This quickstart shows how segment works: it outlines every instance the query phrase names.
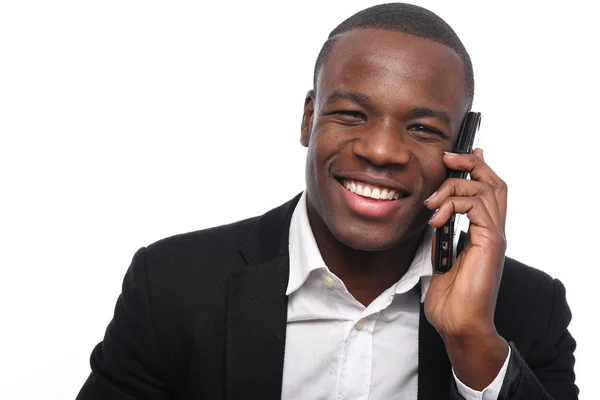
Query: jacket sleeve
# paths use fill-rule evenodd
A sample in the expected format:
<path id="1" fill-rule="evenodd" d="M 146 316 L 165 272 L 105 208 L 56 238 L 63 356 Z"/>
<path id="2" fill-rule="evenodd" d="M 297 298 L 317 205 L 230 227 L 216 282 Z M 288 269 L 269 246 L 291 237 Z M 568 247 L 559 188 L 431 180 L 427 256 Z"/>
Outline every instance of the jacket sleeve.
<path id="1" fill-rule="evenodd" d="M 534 345 L 526 361 L 520 354 L 514 342 L 509 342 L 512 349 L 508 367 L 499 396 L 497 400 L 515 400 L 519 399 L 536 400 L 567 400 L 578 399 L 579 390 L 575 384 L 574 363 L 574 352 L 576 345 L 575 341 L 567 329 L 571 319 L 571 313 L 566 300 L 565 289 L 560 281 L 554 279 L 554 286 L 552 310 L 546 331 Z M 457 400 L 464 399 L 458 392 L 454 381 L 451 385 L 450 399 Z"/>
<path id="2" fill-rule="evenodd" d="M 145 249 L 141 248 L 135 255 L 123 281 L 122 292 L 117 301 L 113 318 L 108 326 L 103 340 L 93 349 L 90 361 L 91 371 L 76 400 L 126 400 L 140 399 L 149 400 L 168 400 L 164 383 L 161 379 L 160 362 L 154 331 L 150 299 L 148 289 L 144 253 Z"/>

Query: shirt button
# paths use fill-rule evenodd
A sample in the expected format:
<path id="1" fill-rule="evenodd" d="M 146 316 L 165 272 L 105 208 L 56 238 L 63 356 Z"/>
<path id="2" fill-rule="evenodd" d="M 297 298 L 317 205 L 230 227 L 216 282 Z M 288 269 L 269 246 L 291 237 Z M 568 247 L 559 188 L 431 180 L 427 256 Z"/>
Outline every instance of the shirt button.
<path id="1" fill-rule="evenodd" d="M 333 288 L 335 286 L 335 282 L 333 278 L 332 277 L 328 275 L 324 275 L 323 277 L 323 281 L 325 285 L 329 288 Z"/>
<path id="2" fill-rule="evenodd" d="M 360 330 L 362 330 L 364 327 L 365 323 L 364 319 L 362 319 L 358 321 L 355 325 L 355 329 Z"/>

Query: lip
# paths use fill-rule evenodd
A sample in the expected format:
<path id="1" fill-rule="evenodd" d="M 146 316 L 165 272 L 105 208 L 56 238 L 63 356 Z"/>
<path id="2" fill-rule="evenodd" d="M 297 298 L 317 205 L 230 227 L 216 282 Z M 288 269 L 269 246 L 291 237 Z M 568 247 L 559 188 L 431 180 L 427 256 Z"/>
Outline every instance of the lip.
<path id="1" fill-rule="evenodd" d="M 336 180 L 337 185 L 342 192 L 342 195 L 347 205 L 356 214 L 371 219 L 380 219 L 389 217 L 395 213 L 405 202 L 406 197 L 401 195 L 400 199 L 394 200 L 379 200 L 365 197 L 354 193 L 344 187 L 340 182 Z M 369 184 L 371 182 L 362 181 Z M 350 178 L 342 178 L 346 180 Z"/>
<path id="2" fill-rule="evenodd" d="M 386 178 L 382 177 L 377 177 L 369 174 L 359 173 L 351 173 L 349 174 L 339 174 L 341 175 L 334 174 L 335 179 L 341 184 L 341 180 L 347 180 L 360 181 L 371 185 L 380 187 L 384 187 L 396 190 L 400 195 L 400 199 L 409 195 L 409 190 L 396 182 Z"/>

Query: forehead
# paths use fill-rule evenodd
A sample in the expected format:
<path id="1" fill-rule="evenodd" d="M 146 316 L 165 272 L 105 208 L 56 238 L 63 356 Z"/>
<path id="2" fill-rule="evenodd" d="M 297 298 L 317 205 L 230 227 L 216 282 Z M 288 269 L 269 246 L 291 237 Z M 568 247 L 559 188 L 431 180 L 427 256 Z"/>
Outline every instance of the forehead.
<path id="1" fill-rule="evenodd" d="M 387 100 L 405 101 L 412 98 L 414 102 L 433 102 L 446 108 L 464 107 L 467 103 L 463 62 L 455 51 L 445 45 L 426 39 L 396 31 L 377 29 L 357 29 L 340 35 L 334 44 L 319 74 L 317 82 L 317 92 L 319 96 L 337 90 L 362 92 L 372 97 Z"/>

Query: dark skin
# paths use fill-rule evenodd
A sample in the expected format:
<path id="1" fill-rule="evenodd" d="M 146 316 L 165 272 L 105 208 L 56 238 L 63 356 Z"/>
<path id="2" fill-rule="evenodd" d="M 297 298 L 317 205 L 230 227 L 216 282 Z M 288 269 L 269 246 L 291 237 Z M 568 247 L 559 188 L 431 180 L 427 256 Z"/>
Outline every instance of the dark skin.
<path id="1" fill-rule="evenodd" d="M 493 318 L 505 251 L 504 224 L 506 216 L 506 185 L 485 162 L 479 149 L 472 155 L 455 155 L 444 153 L 452 150 L 463 118 L 469 107 L 462 61 L 452 49 L 433 41 L 398 32 L 375 29 L 358 29 L 339 36 L 318 76 L 316 90 L 308 93 L 305 103 L 300 142 L 308 148 L 306 172 L 308 214 L 315 237 L 325 263 L 345 284 L 350 293 L 365 306 L 400 279 L 408 269 L 422 238 L 428 223 L 437 228 L 443 225 L 453 213 L 466 213 L 471 222 L 466 246 L 449 274 L 434 275 L 425 300 L 425 314 L 444 340 L 449 358 L 459 379 L 474 390 L 482 390 L 496 377 L 508 354 L 508 344 L 496 331 Z M 344 179 L 364 181 L 396 189 L 401 194 L 391 212 L 383 216 L 363 215 L 348 205 L 346 189 L 339 182 Z M 447 168 L 470 171 L 473 180 L 445 180 Z"/>

